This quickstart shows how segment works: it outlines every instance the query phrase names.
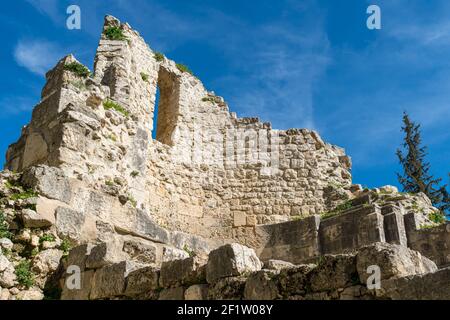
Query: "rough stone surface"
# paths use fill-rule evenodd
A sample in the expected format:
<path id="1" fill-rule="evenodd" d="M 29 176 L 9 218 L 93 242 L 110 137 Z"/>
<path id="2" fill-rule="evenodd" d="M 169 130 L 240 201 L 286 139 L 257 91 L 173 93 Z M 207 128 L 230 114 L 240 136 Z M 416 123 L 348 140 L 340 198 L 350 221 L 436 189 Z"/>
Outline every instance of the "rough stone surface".
<path id="1" fill-rule="evenodd" d="M 436 264 L 427 258 L 421 255 L 420 253 L 399 245 L 391 245 L 383 243 L 376 243 L 376 244 L 362 248 L 358 253 L 357 258 L 357 269 L 361 282 L 365 283 L 370 274 L 367 273 L 367 267 L 374 265 L 379 266 L 382 280 L 397 277 L 403 277 L 412 275 L 428 273 L 437 271 Z"/>
<path id="2" fill-rule="evenodd" d="M 48 227 L 52 226 L 54 222 L 51 218 L 41 215 L 35 211 L 30 209 L 23 209 L 21 215 L 23 222 L 25 227 L 30 228 L 41 228 Z"/>
<path id="3" fill-rule="evenodd" d="M 235 243 L 223 246 L 215 250 L 210 253 L 206 269 L 206 278 L 208 283 L 212 283 L 220 279 L 225 277 L 238 276 L 247 273 L 260 270 L 262 268 L 262 264 L 256 255 L 254 250 L 238 244 Z"/>
<path id="4" fill-rule="evenodd" d="M 159 284 L 159 272 L 155 268 L 151 267 L 146 267 L 130 272 L 127 278 L 127 284 L 125 292 L 125 295 L 131 297 L 138 296 L 145 293 L 150 291 L 155 290 L 159 287 L 158 282 Z"/>
<path id="5" fill-rule="evenodd" d="M 245 299 L 252 300 L 273 300 L 279 297 L 277 283 L 272 280 L 277 273 L 270 271 L 262 270 L 248 277 L 245 287 L 244 294 Z"/>
<path id="6" fill-rule="evenodd" d="M 197 284 L 198 285 L 193 285 L 187 288 L 184 294 L 184 299 L 187 300 L 206 300 L 208 295 L 208 285 L 204 284 L 199 285 Z"/>
<path id="7" fill-rule="evenodd" d="M 72 54 L 62 58 L 46 75 L 46 82 L 29 124 L 23 127 L 20 138 L 7 149 L 5 170 L 0 173 L 0 229 L 4 238 L 0 240 L 0 298 L 14 300 L 25 298 L 42 299 L 42 292 L 62 292 L 62 299 L 218 299 L 268 298 L 328 300 L 349 299 L 447 297 L 448 272 L 436 269 L 450 265 L 450 228 L 448 223 L 438 224 L 431 218 L 439 211 L 424 194 L 403 194 L 390 185 L 370 190 L 352 184 L 350 159 L 342 148 L 324 142 L 316 131 L 305 129 L 276 130 L 258 118 L 240 118 L 231 111 L 223 98 L 206 89 L 200 80 L 168 58 L 158 56 L 128 24 L 107 15 L 90 78 L 67 69 L 67 64 L 80 64 Z M 383 273 L 384 291 L 369 291 L 365 284 L 368 264 L 377 264 Z M 14 268 L 23 262 L 36 273 L 34 285 L 28 290 L 18 283 Z M 76 266 L 81 271 L 82 290 L 68 290 L 69 268 Z M 105 32 L 110 27 L 120 28 L 127 40 L 110 40 Z M 262 262 L 271 270 L 261 270 Z"/>
<path id="8" fill-rule="evenodd" d="M 126 288 L 126 282 L 125 280 L 128 274 L 131 269 L 131 265 L 127 262 L 120 262 L 120 263 L 109 265 L 97 270 L 94 275 L 92 281 L 92 287 L 90 295 L 90 299 L 96 300 L 97 299 L 102 299 L 115 297 L 124 295 L 124 292 Z"/>

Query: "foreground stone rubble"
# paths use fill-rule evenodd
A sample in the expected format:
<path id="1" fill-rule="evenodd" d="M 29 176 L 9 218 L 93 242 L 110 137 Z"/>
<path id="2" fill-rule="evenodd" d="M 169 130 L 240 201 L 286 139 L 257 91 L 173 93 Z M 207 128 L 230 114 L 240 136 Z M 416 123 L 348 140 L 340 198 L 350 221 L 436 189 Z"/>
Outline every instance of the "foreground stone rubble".
<path id="1" fill-rule="evenodd" d="M 390 186 L 369 190 L 351 182 L 351 161 L 341 148 L 325 143 L 316 132 L 305 129 L 276 130 L 254 118 L 237 118 L 222 98 L 205 89 L 200 81 L 178 64 L 151 50 L 137 32 L 113 17 L 107 16 L 95 60 L 94 73 L 89 77 L 74 56 L 64 57 L 48 74 L 40 103 L 34 109 L 31 122 L 23 128 L 21 138 L 9 147 L 5 171 L 0 173 L 0 300 L 78 299 L 187 299 L 450 299 L 450 223 L 437 219 L 440 213 L 424 194 L 405 194 Z M 367 286 L 374 265 L 380 270 L 381 286 L 372 289 Z M 124 39 L 112 40 L 106 36 L 111 27 L 122 31 Z M 158 115 L 155 110 L 157 87 L 160 91 Z M 157 120 L 156 139 L 151 138 Z"/>

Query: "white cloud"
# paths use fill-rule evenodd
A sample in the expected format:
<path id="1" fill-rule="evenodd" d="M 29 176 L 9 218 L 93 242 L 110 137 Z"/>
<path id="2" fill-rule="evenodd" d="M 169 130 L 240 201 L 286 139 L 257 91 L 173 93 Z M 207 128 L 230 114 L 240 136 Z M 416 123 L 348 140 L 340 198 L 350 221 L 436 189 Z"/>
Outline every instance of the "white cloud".
<path id="1" fill-rule="evenodd" d="M 55 44 L 46 40 L 20 40 L 14 50 L 14 58 L 19 65 L 38 75 L 44 75 L 52 67 L 53 67 L 62 56 L 61 52 L 62 50 Z"/>
<path id="2" fill-rule="evenodd" d="M 31 5 L 42 14 L 46 15 L 55 23 L 57 23 L 61 21 L 64 17 L 65 12 L 63 11 L 58 10 L 58 0 L 25 0 Z"/>
<path id="3" fill-rule="evenodd" d="M 1 115 L 5 115 L 7 116 L 30 112 L 33 108 L 36 101 L 29 97 L 13 96 L 15 97 L 5 97 L 0 100 L 0 105 Z"/>

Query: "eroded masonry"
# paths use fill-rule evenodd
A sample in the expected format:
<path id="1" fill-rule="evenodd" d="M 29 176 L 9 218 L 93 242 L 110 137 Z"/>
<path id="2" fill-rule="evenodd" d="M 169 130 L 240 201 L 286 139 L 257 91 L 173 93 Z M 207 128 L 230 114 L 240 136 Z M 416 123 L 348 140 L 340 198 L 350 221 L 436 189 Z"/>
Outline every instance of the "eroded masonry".
<path id="1" fill-rule="evenodd" d="M 205 89 L 200 81 L 182 66 L 151 50 L 137 32 L 111 16 L 107 16 L 96 56 L 92 77 L 79 72 L 81 64 L 72 56 L 65 57 L 48 74 L 40 102 L 34 109 L 31 122 L 24 127 L 20 139 L 8 149 L 6 168 L 21 175 L 9 173 L 5 177 L 37 192 L 32 209 L 21 216 L 22 223 L 32 228 L 47 228 L 60 239 L 69 240 L 72 246 L 85 245 L 74 249 L 68 257 L 80 265 L 89 287 L 75 293 L 63 288 L 64 298 L 100 299 L 125 296 L 151 298 L 186 297 L 189 288 L 191 297 L 207 298 L 208 283 L 211 288 L 210 298 L 253 297 L 274 298 L 307 295 L 284 287 L 282 296 L 270 283 L 273 277 L 262 272 L 249 279 L 236 279 L 241 273 L 258 272 L 267 262 L 276 273 L 288 269 L 279 279 L 288 287 L 289 273 L 301 272 L 305 281 L 318 281 L 316 297 L 334 297 L 322 288 L 320 270 L 307 264 L 302 270 L 292 269 L 292 264 L 313 263 L 326 254 L 348 254 L 343 258 L 334 258 L 346 268 L 344 283 L 335 285 L 337 299 L 345 289 L 345 296 L 370 297 L 359 289 L 364 271 L 353 252 L 372 246 L 376 252 L 397 248 L 392 252 L 406 252 L 413 266 L 396 276 L 408 276 L 428 273 L 430 277 L 417 280 L 445 284 L 450 277 L 447 267 L 450 263 L 450 225 L 434 223 L 430 217 L 438 211 L 423 194 L 403 194 L 389 186 L 373 190 L 365 190 L 351 181 L 351 161 L 342 148 L 324 142 L 317 132 L 305 129 L 276 130 L 257 118 L 238 118 L 229 108 L 223 98 Z M 107 31 L 114 27 L 123 34 L 123 39 L 111 40 Z M 107 281 L 113 274 L 121 287 L 110 288 Z M 230 297 L 220 297 L 224 285 L 230 287 Z M 209 262 L 201 263 L 195 259 L 209 255 Z M 227 258 L 239 263 L 227 269 Z M 285 261 L 280 268 L 275 261 Z"/>

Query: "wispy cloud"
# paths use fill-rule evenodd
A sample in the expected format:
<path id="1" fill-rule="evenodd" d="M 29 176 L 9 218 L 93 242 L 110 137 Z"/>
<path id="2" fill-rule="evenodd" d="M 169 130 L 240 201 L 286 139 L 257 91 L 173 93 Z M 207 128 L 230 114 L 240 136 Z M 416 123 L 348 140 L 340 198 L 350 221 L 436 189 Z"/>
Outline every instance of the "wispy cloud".
<path id="1" fill-rule="evenodd" d="M 47 15 L 54 23 L 58 23 L 62 21 L 63 21 L 65 12 L 61 10 L 59 10 L 58 5 L 58 0 L 25 0 L 31 5 L 42 14 Z"/>
<path id="2" fill-rule="evenodd" d="M 38 75 L 43 75 L 63 56 L 62 51 L 56 44 L 45 40 L 20 40 L 14 50 L 14 58 L 19 65 Z"/>
<path id="3" fill-rule="evenodd" d="M 27 113 L 31 111 L 36 101 L 29 97 L 13 96 L 15 97 L 5 97 L 0 100 L 0 108 L 1 112 L 0 116 L 2 117 L 6 116 L 17 115 L 21 113 Z"/>

